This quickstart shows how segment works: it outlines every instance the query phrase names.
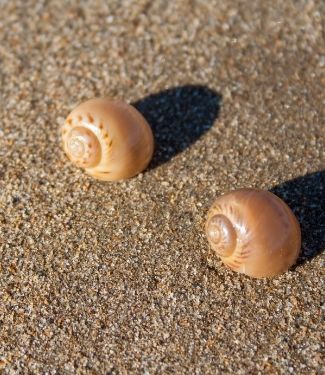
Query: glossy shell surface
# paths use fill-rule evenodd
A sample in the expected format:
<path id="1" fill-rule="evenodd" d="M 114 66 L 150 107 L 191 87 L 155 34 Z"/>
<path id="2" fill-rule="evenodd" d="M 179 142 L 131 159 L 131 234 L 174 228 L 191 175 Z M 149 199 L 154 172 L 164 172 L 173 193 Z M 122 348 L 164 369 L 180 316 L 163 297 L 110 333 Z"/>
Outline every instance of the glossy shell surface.
<path id="1" fill-rule="evenodd" d="M 233 270 L 255 278 L 272 277 L 284 272 L 294 264 L 298 257 L 301 245 L 301 235 L 300 226 L 294 214 L 285 202 L 271 192 L 257 189 L 239 189 L 226 194 L 218 198 L 209 210 L 206 225 L 206 234 L 212 250 L 220 257 L 224 264 Z"/>
<path id="2" fill-rule="evenodd" d="M 127 179 L 143 171 L 149 163 L 152 157 L 154 146 L 153 136 L 150 126 L 141 114 L 132 106 L 120 101 L 101 98 L 90 100 L 81 104 L 73 110 L 67 118 L 61 129 L 64 150 L 71 161 L 77 166 L 82 168 L 89 174 L 97 179 L 108 181 Z"/>

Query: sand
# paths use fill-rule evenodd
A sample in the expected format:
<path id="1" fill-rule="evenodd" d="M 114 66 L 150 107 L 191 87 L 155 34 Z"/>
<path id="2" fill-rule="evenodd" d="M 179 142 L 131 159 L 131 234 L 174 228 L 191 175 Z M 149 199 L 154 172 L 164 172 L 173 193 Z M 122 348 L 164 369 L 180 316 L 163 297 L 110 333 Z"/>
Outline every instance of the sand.
<path id="1" fill-rule="evenodd" d="M 0 0 L 0 366 L 4 374 L 321 374 L 324 369 L 324 262 L 325 235 L 324 80 L 325 54 L 323 35 L 325 4 L 322 0 L 275 1 L 271 0 L 180 1 L 84 1 Z M 275 279 L 255 280 L 228 270 L 210 254 L 203 230 L 207 212 L 215 197 L 238 187 L 257 187 L 274 191 L 290 205 L 302 225 L 303 243 L 298 265 Z M 98 96 L 121 98 L 135 105 L 150 122 L 156 138 L 156 152 L 150 167 L 140 175 L 124 182 L 107 183 L 94 180 L 68 161 L 61 147 L 58 130 L 68 113 L 80 102 Z"/>

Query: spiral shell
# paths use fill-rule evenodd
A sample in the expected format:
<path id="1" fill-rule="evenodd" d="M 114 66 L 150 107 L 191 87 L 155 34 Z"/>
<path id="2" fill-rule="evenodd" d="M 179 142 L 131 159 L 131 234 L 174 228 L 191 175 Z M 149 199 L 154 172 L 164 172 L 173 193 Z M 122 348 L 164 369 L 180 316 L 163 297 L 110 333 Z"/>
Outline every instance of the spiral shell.
<path id="1" fill-rule="evenodd" d="M 146 168 L 152 157 L 154 146 L 154 142 L 151 129 L 144 117 L 133 107 L 121 101 L 101 98 L 86 101 L 73 110 L 67 118 L 61 129 L 64 150 L 71 161 L 76 165 L 84 169 L 90 175 L 100 180 L 111 181 L 129 178 L 139 173 Z"/>
<path id="2" fill-rule="evenodd" d="M 279 198 L 270 192 L 257 189 L 239 189 L 226 194 L 218 198 L 209 210 L 206 225 L 206 234 L 212 250 L 220 257 L 224 264 L 235 271 L 255 278 L 272 277 L 284 272 L 294 264 L 298 257 L 301 245 L 301 233 L 299 223 L 290 208 Z"/>

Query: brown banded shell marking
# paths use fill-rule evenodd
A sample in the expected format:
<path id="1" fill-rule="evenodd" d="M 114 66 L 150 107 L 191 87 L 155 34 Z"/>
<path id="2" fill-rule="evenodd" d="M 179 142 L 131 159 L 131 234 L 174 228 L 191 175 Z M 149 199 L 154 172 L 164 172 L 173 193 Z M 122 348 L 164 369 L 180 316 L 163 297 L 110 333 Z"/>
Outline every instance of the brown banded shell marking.
<path id="1" fill-rule="evenodd" d="M 209 210 L 206 225 L 206 234 L 212 250 L 220 257 L 224 264 L 236 272 L 243 273 L 249 276 L 258 278 L 275 276 L 284 272 L 296 262 L 299 254 L 301 243 L 301 233 L 299 223 L 291 210 L 285 202 L 270 192 L 258 189 L 239 189 L 226 194 L 217 199 Z"/>
<path id="2" fill-rule="evenodd" d="M 86 172 L 95 178 L 107 181 L 126 179 L 138 174 L 146 168 L 152 157 L 154 146 L 153 136 L 150 126 L 141 114 L 133 107 L 121 101 L 102 98 L 90 100 L 81 104 L 73 110 L 67 118 L 61 129 L 64 150 L 71 161 L 79 167 L 84 168 Z"/>

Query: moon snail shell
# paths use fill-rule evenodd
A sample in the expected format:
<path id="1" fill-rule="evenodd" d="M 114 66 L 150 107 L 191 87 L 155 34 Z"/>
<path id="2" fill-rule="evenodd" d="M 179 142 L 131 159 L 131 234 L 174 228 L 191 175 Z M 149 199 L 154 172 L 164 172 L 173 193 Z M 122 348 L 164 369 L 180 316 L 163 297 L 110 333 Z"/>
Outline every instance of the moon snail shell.
<path id="1" fill-rule="evenodd" d="M 144 170 L 151 160 L 154 148 L 154 140 L 150 126 L 141 114 L 132 106 L 118 100 L 112 100 L 103 98 L 89 100 L 81 104 L 72 111 L 65 121 L 61 129 L 64 150 L 71 161 L 77 166 L 82 168 L 89 174 L 98 180 L 112 181 L 130 178 Z"/>
<path id="2" fill-rule="evenodd" d="M 237 272 L 256 278 L 271 277 L 281 274 L 290 268 L 297 261 L 301 245 L 301 232 L 299 224 L 293 213 L 286 203 L 270 192 L 257 189 L 240 189 L 228 193 L 216 199 L 209 211 L 206 224 L 206 234 L 211 248 L 221 259 L 225 265 Z"/>

